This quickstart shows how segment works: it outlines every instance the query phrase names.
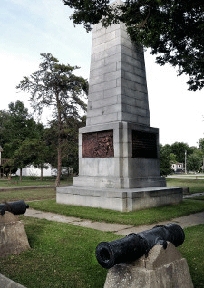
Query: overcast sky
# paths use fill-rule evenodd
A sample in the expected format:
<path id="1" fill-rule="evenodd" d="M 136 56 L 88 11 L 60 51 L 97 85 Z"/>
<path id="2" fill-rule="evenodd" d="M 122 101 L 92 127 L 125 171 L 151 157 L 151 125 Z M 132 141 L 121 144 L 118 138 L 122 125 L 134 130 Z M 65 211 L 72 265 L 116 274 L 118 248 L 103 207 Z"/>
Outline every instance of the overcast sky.
<path id="1" fill-rule="evenodd" d="M 17 93 L 15 87 L 23 78 L 23 76 L 29 76 L 32 72 L 36 71 L 41 60 L 40 53 L 52 53 L 61 63 L 81 66 L 81 68 L 77 73 L 88 79 L 90 67 L 91 49 L 91 33 L 86 33 L 82 26 L 74 27 L 72 21 L 68 19 L 72 11 L 66 6 L 64 6 L 61 0 L 0 0 L 0 77 L 1 81 L 0 90 L 1 94 L 0 99 L 0 109 L 8 109 L 8 104 L 17 100 L 25 101 L 25 106 L 29 109 L 29 94 Z M 145 57 L 150 109 L 151 126 L 160 129 L 160 140 L 161 144 L 171 144 L 177 141 L 187 143 L 191 146 L 196 146 L 199 139 L 204 137 L 204 91 L 193 92 L 189 92 L 186 82 L 189 78 L 182 76 L 177 77 L 177 73 L 175 69 L 169 66 L 162 67 L 154 63 L 154 57 L 146 52 Z"/>

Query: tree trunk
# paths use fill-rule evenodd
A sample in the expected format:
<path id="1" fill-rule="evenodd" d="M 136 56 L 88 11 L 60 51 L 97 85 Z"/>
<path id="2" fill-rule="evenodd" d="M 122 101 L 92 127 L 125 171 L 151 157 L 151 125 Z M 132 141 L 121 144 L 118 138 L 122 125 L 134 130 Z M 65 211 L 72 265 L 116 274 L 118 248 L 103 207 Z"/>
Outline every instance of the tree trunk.
<path id="1" fill-rule="evenodd" d="M 55 183 L 55 187 L 56 187 L 60 186 L 60 182 L 62 166 L 62 143 L 61 139 L 62 135 L 61 136 L 62 130 L 62 113 L 61 109 L 62 109 L 59 97 L 59 93 L 56 93 L 56 99 L 58 115 L 57 118 L 58 116 L 57 124 L 58 122 L 58 145 L 57 149 L 58 157 L 57 162 L 58 160 L 57 167 L 57 175 Z"/>
<path id="2" fill-rule="evenodd" d="M 41 177 L 40 178 L 42 182 L 43 179 L 43 164 L 41 164 Z"/>
<path id="3" fill-rule="evenodd" d="M 22 181 L 22 172 L 23 168 L 20 168 L 20 181 Z"/>
<path id="4" fill-rule="evenodd" d="M 60 186 L 60 182 L 62 167 L 62 163 L 61 148 L 61 141 L 59 141 L 60 143 L 58 145 L 58 150 L 57 148 L 58 152 L 58 157 L 57 172 L 57 176 L 55 182 L 55 187 L 59 187 Z"/>

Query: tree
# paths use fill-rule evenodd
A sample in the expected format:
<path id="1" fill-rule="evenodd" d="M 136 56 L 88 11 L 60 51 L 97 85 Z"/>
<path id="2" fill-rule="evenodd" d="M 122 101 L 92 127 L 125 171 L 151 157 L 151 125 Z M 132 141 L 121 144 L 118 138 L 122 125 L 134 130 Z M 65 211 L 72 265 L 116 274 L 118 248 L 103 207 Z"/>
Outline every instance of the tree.
<path id="1" fill-rule="evenodd" d="M 18 100 L 19 101 L 9 103 L 9 111 L 0 111 L 0 118 L 1 122 L 0 127 L 0 132 L 1 142 L 4 148 L 4 158 L 8 158 L 12 159 L 13 167 L 13 172 L 15 172 L 19 167 L 21 171 L 20 177 L 22 180 L 22 168 L 29 164 L 35 163 L 41 159 L 39 156 L 43 151 L 42 147 L 36 152 L 37 148 L 40 145 L 44 127 L 41 123 L 36 123 L 32 116 L 28 113 L 28 109 L 24 107 L 24 103 Z M 9 165 L 7 170 L 10 170 Z"/>
<path id="2" fill-rule="evenodd" d="M 41 168 L 41 181 L 43 178 L 43 171 L 44 165 L 46 162 L 46 152 L 48 152 L 48 147 L 46 147 L 44 142 L 39 138 L 35 138 L 31 139 L 30 138 L 26 138 L 21 144 L 19 148 L 15 150 L 14 155 L 15 165 L 19 167 L 20 169 L 20 180 L 22 180 L 22 168 L 26 167 L 28 165 L 33 164 L 33 165 Z"/>
<path id="3" fill-rule="evenodd" d="M 74 172 L 77 173 L 78 173 L 79 168 L 78 165 L 78 139 L 78 129 L 85 126 L 85 123 L 86 117 L 84 116 L 79 119 L 75 119 L 72 117 L 67 117 L 65 127 L 67 128 L 65 128 L 67 139 L 69 141 L 65 141 L 64 149 L 63 166 L 66 167 L 72 167 Z"/>
<path id="4" fill-rule="evenodd" d="M 8 111 L 2 110 L 0 110 L 0 145 L 3 146 L 4 146 L 6 137 L 7 135 L 6 127 L 6 123 L 7 123 L 9 118 L 9 114 Z"/>
<path id="5" fill-rule="evenodd" d="M 201 151 L 202 163 L 202 170 L 204 173 L 204 138 L 200 138 L 199 141 L 199 150 Z"/>
<path id="6" fill-rule="evenodd" d="M 57 176 L 55 184 L 56 186 L 60 186 L 60 180 L 62 165 L 62 149 L 64 133 L 63 128 L 63 124 L 68 115 L 78 119 L 80 116 L 80 110 L 86 111 L 86 105 L 83 100 L 88 90 L 88 82 L 84 78 L 74 75 L 72 72 L 80 67 L 75 66 L 60 64 L 58 60 L 50 53 L 42 53 L 41 55 L 43 60 L 39 66 L 39 70 L 31 74 L 30 77 L 25 77 L 16 88 L 27 92 L 31 94 L 30 98 L 31 104 L 35 111 L 41 114 L 44 108 L 48 107 L 53 109 L 53 118 L 57 124 L 57 153 L 58 157 L 57 170 Z"/>
<path id="7" fill-rule="evenodd" d="M 62 151 L 61 156 L 62 154 L 62 167 L 72 167 L 74 172 L 78 174 L 78 129 L 84 126 L 85 126 L 85 116 L 83 116 L 79 119 L 74 118 L 71 116 L 67 116 L 67 117 L 63 123 L 62 135 L 61 136 L 62 140 L 61 145 Z M 57 167 L 57 156 L 55 150 L 56 150 L 57 142 L 57 121 L 54 120 L 49 122 L 49 127 L 45 128 L 44 139 L 49 150 L 49 152 L 47 160 L 53 167 Z"/>
<path id="8" fill-rule="evenodd" d="M 160 172 L 161 176 L 166 176 L 172 173 L 172 171 L 170 159 L 171 149 L 170 145 L 167 144 L 163 146 L 161 144 L 160 147 Z"/>
<path id="9" fill-rule="evenodd" d="M 71 18 L 75 24 L 83 24 L 87 31 L 91 30 L 93 24 L 98 24 L 101 20 L 105 27 L 113 23 L 123 22 L 126 24 L 128 33 L 133 41 L 140 43 L 146 47 L 151 47 L 151 54 L 157 54 L 156 62 L 161 65 L 169 63 L 173 66 L 178 68 L 178 75 L 185 74 L 189 75 L 189 82 L 188 80 L 189 90 L 195 91 L 204 87 L 204 67 L 203 63 L 204 55 L 204 4 L 203 0 L 126 0 L 125 3 L 119 0 L 116 4 L 108 5 L 111 2 L 107 0 L 100 1 L 85 0 L 87 1 L 69 0 L 64 0 L 62 2 L 75 10 Z"/>
<path id="10" fill-rule="evenodd" d="M 189 155 L 192 153 L 191 149 L 190 149 L 188 144 L 183 142 L 176 142 L 171 145 L 171 154 L 172 152 L 175 156 L 176 155 L 177 162 L 182 163 L 186 162 L 185 161 L 185 152 L 186 150 L 188 155 Z"/>
<path id="11" fill-rule="evenodd" d="M 197 172 L 201 170 L 202 162 L 202 153 L 199 149 L 195 149 L 193 153 L 192 154 L 188 156 L 187 167 L 189 171 L 193 171 Z"/>

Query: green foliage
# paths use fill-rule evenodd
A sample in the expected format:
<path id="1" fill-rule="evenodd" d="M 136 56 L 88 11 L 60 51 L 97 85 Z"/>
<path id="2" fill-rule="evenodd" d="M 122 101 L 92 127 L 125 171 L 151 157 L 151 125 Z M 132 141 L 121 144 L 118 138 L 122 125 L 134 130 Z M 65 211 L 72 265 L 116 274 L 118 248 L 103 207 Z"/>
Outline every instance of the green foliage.
<path id="1" fill-rule="evenodd" d="M 204 154 L 204 138 L 200 138 L 199 141 L 199 148 L 202 152 L 203 156 Z"/>
<path id="2" fill-rule="evenodd" d="M 78 130 L 86 124 L 84 123 L 83 118 L 81 119 L 77 119 L 71 116 L 67 116 L 67 117 L 64 122 L 63 120 L 62 126 L 61 137 L 61 149 L 62 167 L 72 167 L 75 173 L 79 172 L 78 171 Z M 50 127 L 45 129 L 44 137 L 47 147 L 49 147 L 49 154 L 47 160 L 47 162 L 51 164 L 53 167 L 57 167 L 57 146 L 58 140 L 57 135 L 58 135 L 57 131 L 58 127 L 56 121 L 49 121 Z"/>
<path id="3" fill-rule="evenodd" d="M 178 163 L 184 163 L 185 161 L 185 152 L 186 150 L 188 155 L 189 154 L 191 153 L 188 153 L 189 147 L 190 146 L 186 143 L 182 142 L 176 142 L 171 145 L 171 153 L 172 153 L 177 156 L 176 157 Z"/>
<path id="4" fill-rule="evenodd" d="M 86 110 L 86 105 L 83 100 L 88 90 L 88 82 L 81 77 L 74 75 L 73 71 L 80 67 L 75 66 L 60 64 L 58 60 L 50 53 L 42 53 L 41 55 L 43 60 L 39 65 L 39 70 L 31 74 L 30 77 L 25 77 L 16 88 L 24 91 L 30 93 L 30 98 L 31 104 L 35 111 L 41 114 L 45 107 L 51 108 L 53 113 L 52 129 L 56 131 L 55 135 L 56 147 L 55 153 L 57 153 L 57 171 L 56 186 L 60 186 L 60 180 L 62 164 L 65 129 L 68 117 L 71 117 L 80 121 L 80 112 Z"/>
<path id="5" fill-rule="evenodd" d="M 195 150 L 194 153 L 188 156 L 187 167 L 188 171 L 194 171 L 199 172 L 201 170 L 202 162 L 203 162 L 202 153 L 200 150 Z"/>
<path id="6" fill-rule="evenodd" d="M 108 5 L 111 1 L 96 1 L 88 0 L 84 1 L 72 0 L 63 0 L 64 4 L 75 9 L 71 18 L 75 24 L 83 24 L 87 31 L 91 31 L 91 25 L 98 23 L 102 20 L 104 26 L 121 21 L 125 23 L 129 34 L 133 41 L 138 42 L 147 47 L 151 47 L 153 54 L 158 54 L 156 62 L 161 65 L 169 63 L 173 66 L 178 68 L 178 75 L 185 74 L 189 75 L 189 89 L 195 91 L 204 87 L 204 68 L 203 64 L 204 50 L 204 28 L 203 24 L 204 16 L 204 4 L 202 0 L 191 1 L 181 0 L 174 0 L 170 1 L 164 0 L 128 0 L 124 3 L 118 0 L 118 4 Z"/>
<path id="7" fill-rule="evenodd" d="M 45 127 L 40 123 L 36 123 L 34 119 L 28 114 L 28 110 L 21 101 L 16 101 L 15 103 L 11 102 L 8 111 L 0 111 L 0 145 L 3 147 L 2 158 L 7 159 L 4 163 L 4 173 L 15 173 L 18 168 L 22 168 L 31 164 L 36 167 L 43 168 L 45 163 L 50 163 L 53 167 L 57 167 L 58 127 L 56 120 L 50 120 L 49 127 Z M 61 136 L 62 158 L 62 167 L 73 167 L 75 173 L 78 172 L 78 129 L 85 125 L 85 117 L 78 118 L 73 116 L 65 115 L 62 124 Z"/>
<path id="8" fill-rule="evenodd" d="M 83 92 L 87 93 L 88 85 L 87 81 L 81 77 L 73 75 L 73 70 L 79 69 L 79 67 L 70 65 L 60 64 L 59 63 L 58 59 L 54 57 L 51 53 L 41 53 L 42 61 L 39 65 L 39 70 L 33 73 L 29 77 L 25 77 L 19 84 L 16 88 L 24 91 L 30 93 L 30 98 L 31 104 L 35 111 L 41 115 L 42 112 L 45 107 L 49 107 L 53 109 L 53 119 L 58 120 L 58 116 L 60 121 L 68 115 L 79 117 L 78 109 L 82 109 L 86 110 L 86 106 L 82 99 L 84 96 Z"/>
<path id="9" fill-rule="evenodd" d="M 161 176 L 166 176 L 172 173 L 171 164 L 171 160 L 170 156 L 171 154 L 170 145 L 166 145 L 164 146 L 160 145 L 160 172 Z"/>
<path id="10" fill-rule="evenodd" d="M 0 132 L 1 142 L 3 146 L 3 158 L 9 158 L 11 163 L 11 164 L 4 168 L 4 174 L 8 170 L 9 173 L 11 168 L 12 168 L 11 172 L 16 172 L 17 168 L 24 167 L 29 164 L 34 163 L 39 155 L 36 153 L 36 149 L 37 145 L 39 145 L 43 129 L 43 125 L 35 122 L 34 118 L 28 113 L 28 109 L 25 107 L 23 102 L 18 100 L 15 102 L 10 102 L 8 111 L 1 111 L 0 116 Z M 39 152 L 43 151 L 39 148 Z"/>
<path id="11" fill-rule="evenodd" d="M 186 143 L 182 142 L 176 142 L 170 145 L 168 144 L 164 145 L 160 145 L 160 167 L 161 175 L 167 176 L 173 172 L 174 171 L 170 168 L 172 164 L 181 163 L 185 164 L 185 156 L 186 154 L 187 164 L 187 170 L 190 171 L 201 171 L 201 169 L 203 161 L 203 152 L 201 148 L 191 147 Z"/>

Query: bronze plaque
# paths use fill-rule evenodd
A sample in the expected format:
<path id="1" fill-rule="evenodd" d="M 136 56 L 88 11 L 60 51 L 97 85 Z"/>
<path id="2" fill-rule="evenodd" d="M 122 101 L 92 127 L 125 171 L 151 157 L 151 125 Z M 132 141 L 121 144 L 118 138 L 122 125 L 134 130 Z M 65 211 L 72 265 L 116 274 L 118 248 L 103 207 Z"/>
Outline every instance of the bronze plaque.
<path id="1" fill-rule="evenodd" d="M 103 131 L 88 133 L 83 133 L 82 136 L 82 157 L 85 158 L 105 158 L 114 157 L 113 138 L 113 130 L 105 130 L 107 131 Z"/>
<path id="2" fill-rule="evenodd" d="M 157 134 L 149 132 L 140 131 L 134 130 L 132 130 L 132 158 L 156 158 L 158 157 L 157 148 Z"/>

